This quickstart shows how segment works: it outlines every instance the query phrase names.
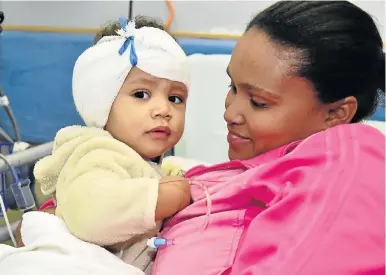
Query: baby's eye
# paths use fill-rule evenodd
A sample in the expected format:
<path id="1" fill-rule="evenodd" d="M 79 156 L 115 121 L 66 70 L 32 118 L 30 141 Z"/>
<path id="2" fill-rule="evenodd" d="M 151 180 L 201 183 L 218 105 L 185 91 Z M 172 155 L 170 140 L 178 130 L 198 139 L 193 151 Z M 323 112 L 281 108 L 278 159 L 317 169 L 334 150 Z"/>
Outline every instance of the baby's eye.
<path id="1" fill-rule="evenodd" d="M 177 96 L 170 96 L 169 99 L 169 101 L 174 103 L 179 104 L 183 103 L 184 101 L 181 97 Z"/>
<path id="2" fill-rule="evenodd" d="M 133 94 L 135 98 L 142 99 L 146 99 L 150 97 L 150 94 L 146 91 L 138 91 Z"/>

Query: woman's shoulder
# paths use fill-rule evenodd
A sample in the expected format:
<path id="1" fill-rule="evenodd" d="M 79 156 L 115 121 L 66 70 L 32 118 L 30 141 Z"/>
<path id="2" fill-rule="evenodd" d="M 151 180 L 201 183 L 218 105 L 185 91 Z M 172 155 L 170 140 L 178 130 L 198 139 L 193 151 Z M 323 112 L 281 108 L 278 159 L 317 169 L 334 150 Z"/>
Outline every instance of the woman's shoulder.
<path id="1" fill-rule="evenodd" d="M 333 169 L 352 169 L 353 165 L 368 166 L 373 170 L 371 166 L 379 168 L 384 167 L 385 159 L 385 136 L 378 130 L 371 126 L 360 123 L 339 125 L 311 136 L 298 143 L 291 152 L 283 156 L 283 162 L 298 163 L 302 166 L 312 167 L 327 166 L 335 167 Z"/>
<path id="2" fill-rule="evenodd" d="M 352 139 L 354 138 L 359 141 L 368 141 L 367 138 L 374 138 L 378 141 L 381 141 L 385 139 L 385 135 L 381 131 L 375 127 L 371 125 L 363 123 L 353 123 L 349 124 L 343 124 L 330 128 L 329 129 L 313 135 L 309 137 L 309 139 L 324 138 L 327 136 L 340 139 Z"/>
<path id="3" fill-rule="evenodd" d="M 321 146 L 334 151 L 353 150 L 358 147 L 369 150 L 369 149 L 374 150 L 384 155 L 385 149 L 385 135 L 381 131 L 374 127 L 363 123 L 354 123 L 350 124 L 345 124 L 336 126 L 329 129 L 313 135 L 301 142 L 301 145 L 305 145 L 304 147 L 314 146 L 316 150 Z M 362 151 L 361 154 L 366 153 L 366 151 Z"/>

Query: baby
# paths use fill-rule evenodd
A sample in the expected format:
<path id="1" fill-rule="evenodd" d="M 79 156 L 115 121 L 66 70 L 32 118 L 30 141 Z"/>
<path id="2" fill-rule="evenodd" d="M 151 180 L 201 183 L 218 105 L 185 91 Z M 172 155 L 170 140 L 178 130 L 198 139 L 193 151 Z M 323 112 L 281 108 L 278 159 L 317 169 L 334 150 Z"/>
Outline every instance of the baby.
<path id="1" fill-rule="evenodd" d="M 20 248 L 0 246 L 0 269 L 2 274 L 25 274 L 28 267 L 28 274 L 127 274 L 149 274 L 151 257 L 146 248 L 146 242 L 158 232 L 162 221 L 186 207 L 190 201 L 189 183 L 181 176 L 166 176 L 160 167 L 163 154 L 173 148 L 180 139 L 183 133 L 190 74 L 186 55 L 175 40 L 166 32 L 159 28 L 139 26 L 121 19 L 120 28 L 115 35 L 101 36 L 94 46 L 86 50 L 76 61 L 73 73 L 73 95 L 76 108 L 87 126 L 70 126 L 59 131 L 55 139 L 52 155 L 41 160 L 35 167 L 35 177 L 44 194 L 55 194 L 57 202 L 55 216 L 44 212 L 32 212 L 24 214 L 21 229 L 21 236 L 24 246 Z M 102 247 L 121 252 L 125 263 Z"/>

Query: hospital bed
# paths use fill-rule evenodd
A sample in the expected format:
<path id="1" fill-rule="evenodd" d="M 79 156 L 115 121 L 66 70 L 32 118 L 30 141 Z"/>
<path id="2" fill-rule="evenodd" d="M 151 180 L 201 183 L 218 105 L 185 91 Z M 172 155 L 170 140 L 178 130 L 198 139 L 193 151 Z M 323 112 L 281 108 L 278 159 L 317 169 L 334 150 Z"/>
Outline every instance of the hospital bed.
<path id="1" fill-rule="evenodd" d="M 81 120 L 76 111 L 71 96 L 71 76 L 73 64 L 78 55 L 91 44 L 92 35 L 57 34 L 51 33 L 42 34 L 17 32 L 4 32 L 0 38 L 2 45 L 2 52 L 0 63 L 0 80 L 5 91 L 7 91 L 22 132 L 23 139 L 30 142 L 44 144 L 10 156 L 9 161 L 16 166 L 34 162 L 50 153 L 52 148 L 52 140 L 59 129 L 67 125 L 82 124 Z M 198 163 L 208 164 L 221 162 L 227 160 L 226 126 L 223 120 L 224 104 L 225 97 L 228 90 L 229 80 L 226 70 L 235 41 L 227 40 L 193 39 L 180 39 L 181 46 L 189 56 L 192 74 L 192 82 L 187 109 L 185 133 L 174 151 L 176 156 L 170 158 L 174 161 L 178 162 L 186 169 Z M 385 133 L 385 116 L 383 108 L 379 108 L 374 116 L 367 123 Z M 0 228 L 0 243 L 9 238 L 6 228 Z M 5 171 L 6 165 L 0 159 L 0 172 Z M 205 145 L 210 141 L 210 147 Z M 11 228 L 15 229 L 16 223 Z M 50 55 L 50 59 L 45 58 Z"/>

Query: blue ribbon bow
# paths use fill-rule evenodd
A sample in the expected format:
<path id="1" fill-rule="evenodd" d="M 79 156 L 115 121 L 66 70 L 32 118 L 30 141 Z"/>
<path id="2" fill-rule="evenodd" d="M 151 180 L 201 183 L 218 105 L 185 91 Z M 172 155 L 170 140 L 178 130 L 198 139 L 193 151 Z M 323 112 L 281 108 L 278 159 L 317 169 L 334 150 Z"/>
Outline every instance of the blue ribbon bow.
<path id="1" fill-rule="evenodd" d="M 130 62 L 132 66 L 136 66 L 138 62 L 138 58 L 136 52 L 134 44 L 134 35 L 132 35 L 128 37 L 125 37 L 126 39 L 122 46 L 121 47 L 118 52 L 120 56 L 121 55 L 127 50 L 127 49 L 130 45 Z M 126 33 L 127 21 L 125 18 L 120 18 L 119 20 L 121 28 Z"/>

